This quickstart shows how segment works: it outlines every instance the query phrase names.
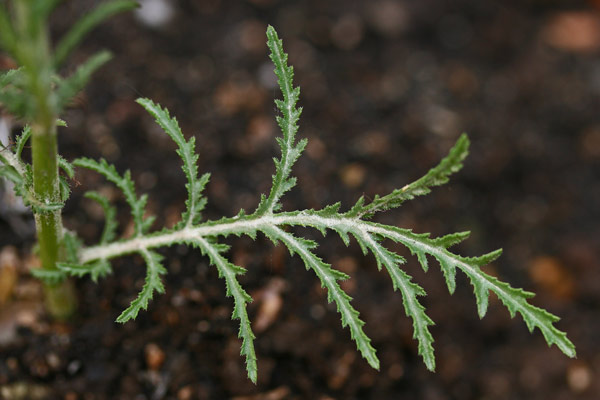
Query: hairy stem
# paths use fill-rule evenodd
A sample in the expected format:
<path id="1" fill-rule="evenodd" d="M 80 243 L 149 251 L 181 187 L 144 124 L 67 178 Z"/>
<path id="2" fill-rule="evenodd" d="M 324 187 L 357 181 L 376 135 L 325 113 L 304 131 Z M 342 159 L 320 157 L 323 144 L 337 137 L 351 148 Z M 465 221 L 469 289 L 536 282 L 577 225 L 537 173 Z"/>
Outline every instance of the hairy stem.
<path id="1" fill-rule="evenodd" d="M 209 237 L 245 234 L 253 234 L 258 231 L 262 231 L 274 226 L 318 226 L 346 230 L 350 227 L 354 230 L 367 233 L 380 232 L 373 224 L 356 218 L 322 217 L 311 212 L 283 213 L 258 216 L 253 215 L 231 219 L 221 223 L 210 222 L 191 228 L 185 228 L 177 230 L 171 230 L 147 236 L 128 239 L 108 244 L 82 248 L 78 260 L 83 264 L 102 259 L 107 260 L 129 254 L 137 253 L 143 250 L 167 246 L 178 243 L 187 242 L 200 237 Z"/>
<path id="2" fill-rule="evenodd" d="M 57 132 L 56 122 L 57 114 L 52 88 L 52 65 L 49 48 L 49 41 L 47 28 L 44 22 L 35 17 L 33 10 L 34 5 L 32 1 L 25 0 L 14 3 L 17 16 L 17 33 L 20 38 L 20 46 L 17 52 L 17 57 L 26 70 L 29 90 L 34 99 L 32 114 L 32 143 L 33 185 L 35 198 L 44 204 L 60 203 Z M 43 268 L 50 270 L 56 269 L 56 263 L 62 260 L 60 245 L 62 238 L 62 226 L 61 210 L 37 210 L 35 214 L 40 256 Z M 71 315 L 76 306 L 74 293 L 71 282 L 64 282 L 57 285 L 45 284 L 45 289 L 48 309 L 54 317 L 64 319 Z"/>

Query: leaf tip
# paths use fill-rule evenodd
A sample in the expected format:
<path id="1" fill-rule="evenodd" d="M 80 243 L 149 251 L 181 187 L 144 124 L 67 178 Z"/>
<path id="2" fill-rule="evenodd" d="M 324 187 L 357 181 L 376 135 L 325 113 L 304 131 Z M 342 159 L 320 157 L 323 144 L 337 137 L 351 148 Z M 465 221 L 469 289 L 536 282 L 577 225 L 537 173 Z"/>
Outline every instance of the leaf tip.
<path id="1" fill-rule="evenodd" d="M 256 385 L 257 383 L 257 370 L 255 369 L 248 371 L 248 377 L 251 381 L 252 383 Z"/>
<path id="2" fill-rule="evenodd" d="M 427 370 L 429 370 L 431 372 L 435 373 L 436 368 L 435 359 L 432 357 L 424 360 Z"/>
<path id="3" fill-rule="evenodd" d="M 129 312 L 128 314 L 128 310 L 124 310 L 117 318 L 115 321 L 115 322 L 123 324 L 134 318 Z"/>

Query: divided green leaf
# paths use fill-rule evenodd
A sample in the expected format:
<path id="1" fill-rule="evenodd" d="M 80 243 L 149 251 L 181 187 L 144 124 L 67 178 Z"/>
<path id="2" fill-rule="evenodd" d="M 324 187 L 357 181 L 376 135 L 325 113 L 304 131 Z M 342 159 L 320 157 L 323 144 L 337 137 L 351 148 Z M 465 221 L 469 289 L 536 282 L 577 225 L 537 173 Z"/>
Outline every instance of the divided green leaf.
<path id="1" fill-rule="evenodd" d="M 186 179 L 187 199 L 181 221 L 175 227 L 148 234 L 155 217 L 145 217 L 146 195 L 138 196 L 129 170 L 122 175 L 104 159 L 97 161 L 82 157 L 71 164 L 61 158 L 59 162 L 68 179 L 73 177 L 72 165 L 87 168 L 100 173 L 122 191 L 133 217 L 134 237 L 118 240 L 116 211 L 107 198 L 96 192 L 88 192 L 85 196 L 98 202 L 104 211 L 106 220 L 99 245 L 84 247 L 74 235 L 66 234 L 64 242 L 67 258 L 53 270 L 35 270 L 33 274 L 48 282 L 58 282 L 67 275 L 91 277 L 94 281 L 111 272 L 110 259 L 130 254 L 140 254 L 146 265 L 145 283 L 139 294 L 117 318 L 117 322 L 125 322 L 136 317 L 141 310 L 147 308 L 155 293 L 165 292 L 161 276 L 167 272 L 162 263 L 163 257 L 154 249 L 179 244 L 186 244 L 199 248 L 225 281 L 227 295 L 233 299 L 232 319 L 238 319 L 240 326 L 238 335 L 242 340 L 241 349 L 250 381 L 257 382 L 257 359 L 247 306 L 253 300 L 237 280 L 247 270 L 230 262 L 226 254 L 228 246 L 218 243 L 219 237 L 247 235 L 254 239 L 260 231 L 275 243 L 282 243 L 291 253 L 299 256 L 307 269 L 313 271 L 327 292 L 328 301 L 335 303 L 343 327 L 347 327 L 361 354 L 372 367 L 378 369 L 380 364 L 370 339 L 363 329 L 364 323 L 338 281 L 350 278 L 321 259 L 316 253 L 317 243 L 290 231 L 295 227 L 311 227 L 325 235 L 328 231 L 336 232 L 347 246 L 354 237 L 365 255 L 373 253 L 379 270 L 385 269 L 392 282 L 393 289 L 401 292 L 405 314 L 412 320 L 418 352 L 429 370 L 435 370 L 434 341 L 429 328 L 434 325 L 418 298 L 427 294 L 401 267 L 407 260 L 385 246 L 386 239 L 406 246 L 425 270 L 429 268 L 428 258 L 439 263 L 450 293 L 456 289 L 456 271 L 464 272 L 473 287 L 479 316 L 483 317 L 487 311 L 490 291 L 495 293 L 512 315 L 520 313 L 529 329 L 539 328 L 549 345 L 555 344 L 570 357 L 575 357 L 575 347 L 555 325 L 559 318 L 527 302 L 534 294 L 513 287 L 482 271 L 482 267 L 494 261 L 501 254 L 500 249 L 478 257 L 464 257 L 453 253 L 448 249 L 468 238 L 469 232 L 457 232 L 436 238 L 368 220 L 378 212 L 398 207 L 407 201 L 430 192 L 433 187 L 446 183 L 450 175 L 461 169 L 469 147 L 468 137 L 463 134 L 441 162 L 416 181 L 368 203 L 361 197 L 349 211 L 341 212 L 339 202 L 318 210 L 281 212 L 281 199 L 297 182 L 291 174 L 293 166 L 306 146 L 306 139 L 297 140 L 298 124 L 302 109 L 297 106 L 300 90 L 293 87 L 293 68 L 287 64 L 288 57 L 274 28 L 267 28 L 267 42 L 283 99 L 274 101 L 279 112 L 277 121 L 282 133 L 277 140 L 282 156 L 274 159 L 275 172 L 268 196 L 263 195 L 255 212 L 247 215 L 243 210 L 235 216 L 203 222 L 201 213 L 206 203 L 203 191 L 209 180 L 209 174 L 199 175 L 194 136 L 186 140 L 176 119 L 165 109 L 148 99 L 138 99 L 138 103 L 146 109 L 176 145 Z M 0 174 L 15 182 L 17 192 L 38 212 L 59 209 L 64 203 L 42 204 L 31 193 L 31 167 L 21 161 L 21 153 L 32 132 L 26 127 L 13 149 L 0 148 Z M 60 63 L 83 35 L 108 15 L 133 6 L 131 1 L 112 1 L 103 4 L 73 29 L 57 47 L 55 63 Z M 108 58 L 102 53 L 87 62 L 71 77 L 58 83 L 57 96 L 62 107 L 81 89 L 89 74 Z M 19 94 L 18 73 L 0 75 L 0 84 L 15 90 L 10 96 Z M 10 29 L 0 25 L 0 41 L 11 43 Z M 0 4 L 0 23 L 5 18 Z M 63 176 L 63 186 L 69 184 Z"/>

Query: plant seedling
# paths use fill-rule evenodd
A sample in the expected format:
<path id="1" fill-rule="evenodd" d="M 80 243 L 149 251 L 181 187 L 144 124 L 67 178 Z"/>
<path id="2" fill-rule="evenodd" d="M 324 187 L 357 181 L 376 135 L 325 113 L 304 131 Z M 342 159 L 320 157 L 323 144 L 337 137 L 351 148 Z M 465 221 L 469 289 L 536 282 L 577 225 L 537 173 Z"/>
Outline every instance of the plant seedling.
<path id="1" fill-rule="evenodd" d="M 315 228 L 323 234 L 334 231 L 347 246 L 354 239 L 365 254 L 374 256 L 379 270 L 385 270 L 392 282 L 393 289 L 400 292 L 406 314 L 412 321 L 419 352 L 428 370 L 435 370 L 433 339 L 429 328 L 433 323 L 418 298 L 427 294 L 401 267 L 407 260 L 384 245 L 387 240 L 406 246 L 427 272 L 430 260 L 437 260 L 450 293 L 455 292 L 457 271 L 464 272 L 473 287 L 479 316 L 487 314 L 489 292 L 494 292 L 513 317 L 519 312 L 531 332 L 537 326 L 550 346 L 554 344 L 569 357 L 575 357 L 575 348 L 566 335 L 553 325 L 559 318 L 529 303 L 534 294 L 511 286 L 480 269 L 501 255 L 500 249 L 477 257 L 463 257 L 449 249 L 469 237 L 469 232 L 452 233 L 438 238 L 373 221 L 373 215 L 401 206 L 405 202 L 429 193 L 433 187 L 447 183 L 450 175 L 461 169 L 469 147 L 469 139 L 463 134 L 440 163 L 418 180 L 370 201 L 361 196 L 349 210 L 341 211 L 339 202 L 317 210 L 311 209 L 287 211 L 282 209 L 281 199 L 297 182 L 291 171 L 307 144 L 307 139 L 297 139 L 298 124 L 302 109 L 297 106 L 301 90 L 293 85 L 293 68 L 287 64 L 287 56 L 274 28 L 267 28 L 267 42 L 283 99 L 274 100 L 279 114 L 277 121 L 282 133 L 277 139 L 281 154 L 275 160 L 275 171 L 269 193 L 262 195 L 255 210 L 216 220 L 203 220 L 202 213 L 207 201 L 203 194 L 210 175 L 198 173 L 195 137 L 186 139 L 177 122 L 166 109 L 146 98 L 136 100 L 176 144 L 186 179 L 187 198 L 180 222 L 173 227 L 151 231 L 154 217 L 146 214 L 147 195 L 138 195 L 129 171 L 121 173 L 104 159 L 79 158 L 71 162 L 59 157 L 56 141 L 56 127 L 59 115 L 69 101 L 83 86 L 93 71 L 109 59 L 109 54 L 101 52 L 79 67 L 72 76 L 65 79 L 57 77 L 55 70 L 86 32 L 107 16 L 136 5 L 128 1 L 114 1 L 105 3 L 74 26 L 51 54 L 45 27 L 46 17 L 57 1 L 14 1 L 14 24 L 4 6 L 0 4 L 0 39 L 6 51 L 16 59 L 21 68 L 0 75 L 0 101 L 8 110 L 28 123 L 14 145 L 0 149 L 0 175 L 14 183 L 17 192 L 34 212 L 43 267 L 32 272 L 50 287 L 59 291 L 69 276 L 88 276 L 94 281 L 110 273 L 112 259 L 138 253 L 146 263 L 146 282 L 139 294 L 117 318 L 117 322 L 123 323 L 135 318 L 142 309 L 146 309 L 154 295 L 165 291 L 161 277 L 168 272 L 157 249 L 178 244 L 185 244 L 198 249 L 218 271 L 234 304 L 232 317 L 240 322 L 241 353 L 245 358 L 248 377 L 255 383 L 257 379 L 257 361 L 251 324 L 246 308 L 252 299 L 237 280 L 247 270 L 231 262 L 227 257 L 228 246 L 220 242 L 223 237 L 245 235 L 255 238 L 260 232 L 276 244 L 281 243 L 294 255 L 299 257 L 327 291 L 329 302 L 335 303 L 343 326 L 348 328 L 359 352 L 373 368 L 379 369 L 379 360 L 363 327 L 364 323 L 339 283 L 350 277 L 316 255 L 317 243 L 294 232 L 296 226 Z M 99 244 L 85 247 L 75 234 L 62 227 L 61 211 L 69 195 L 69 178 L 73 178 L 76 167 L 97 171 L 122 192 L 131 212 L 135 232 L 128 238 L 117 238 L 116 209 L 99 192 L 89 191 L 86 196 L 102 205 L 106 220 Z M 26 163 L 21 155 L 28 140 L 32 144 L 33 165 Z"/>

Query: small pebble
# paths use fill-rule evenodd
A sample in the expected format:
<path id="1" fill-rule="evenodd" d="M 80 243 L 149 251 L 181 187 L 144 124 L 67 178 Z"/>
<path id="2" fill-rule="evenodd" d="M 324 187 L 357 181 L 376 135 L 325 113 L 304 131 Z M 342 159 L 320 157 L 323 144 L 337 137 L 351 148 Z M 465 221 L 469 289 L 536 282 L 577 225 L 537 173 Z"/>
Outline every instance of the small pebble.
<path id="1" fill-rule="evenodd" d="M 600 17 L 595 13 L 587 11 L 566 11 L 557 14 L 547 22 L 542 31 L 542 39 L 548 44 L 560 50 L 578 53 L 591 53 L 600 49 Z"/>
<path id="2" fill-rule="evenodd" d="M 253 328 L 256 333 L 264 332 L 276 320 L 283 305 L 283 300 L 281 294 L 285 287 L 285 281 L 279 278 L 273 278 L 260 293 L 257 299 L 260 303 L 259 309 L 255 320 L 253 324 Z"/>
<path id="3" fill-rule="evenodd" d="M 156 371 L 161 367 L 165 359 L 165 353 L 156 343 L 150 343 L 146 345 L 144 350 L 146 363 L 149 369 Z"/>
<path id="4" fill-rule="evenodd" d="M 61 364 L 61 361 L 59 357 L 56 353 L 51 352 L 46 355 L 46 361 L 47 363 L 50 368 L 55 370 L 59 368 Z"/>
<path id="5" fill-rule="evenodd" d="M 548 256 L 541 256 L 533 259 L 530 263 L 529 270 L 532 280 L 541 287 L 557 298 L 569 298 L 573 295 L 575 284 L 573 279 L 567 267 L 560 262 L 557 258 Z"/>
<path id="6" fill-rule="evenodd" d="M 363 182 L 366 175 L 366 171 L 365 167 L 360 164 L 356 163 L 352 163 L 344 166 L 341 171 L 341 177 L 342 181 L 346 187 L 352 188 L 356 188 L 360 186 Z"/>
<path id="7" fill-rule="evenodd" d="M 180 400 L 188 400 L 192 399 L 193 394 L 193 390 L 191 386 L 187 385 L 189 386 L 185 386 L 178 390 L 177 395 L 177 399 Z"/>
<path id="8" fill-rule="evenodd" d="M 592 379 L 592 375 L 590 370 L 588 366 L 583 363 L 576 362 L 570 365 L 567 371 L 567 381 L 569 386 L 573 392 L 580 393 L 586 390 L 590 386 Z"/>
<path id="9" fill-rule="evenodd" d="M 80 360 L 74 360 L 70 362 L 67 367 L 67 371 L 69 375 L 73 375 L 77 373 L 81 368 L 82 365 Z"/>
<path id="10" fill-rule="evenodd" d="M 168 24 L 174 15 L 174 9 L 170 2 L 165 0 L 145 0 L 141 2 L 141 7 L 136 10 L 135 13 L 136 18 L 141 22 L 146 25 L 153 28 L 159 28 Z"/>

